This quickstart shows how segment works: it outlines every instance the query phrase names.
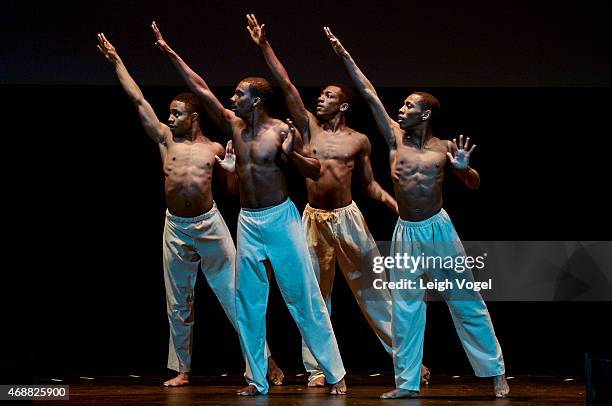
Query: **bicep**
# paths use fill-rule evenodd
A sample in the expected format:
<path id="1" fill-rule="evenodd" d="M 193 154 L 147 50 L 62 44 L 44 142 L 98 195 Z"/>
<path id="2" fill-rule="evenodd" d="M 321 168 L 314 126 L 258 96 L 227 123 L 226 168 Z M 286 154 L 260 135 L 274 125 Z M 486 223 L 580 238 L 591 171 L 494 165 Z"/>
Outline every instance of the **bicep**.
<path id="1" fill-rule="evenodd" d="M 391 147 L 395 145 L 395 133 L 399 126 L 388 114 L 382 102 L 379 98 L 375 91 L 371 90 L 365 92 L 365 97 L 379 129 Z"/>
<path id="2" fill-rule="evenodd" d="M 137 105 L 138 113 L 142 124 L 144 128 L 147 133 L 154 141 L 159 142 L 165 138 L 165 133 L 168 128 L 165 124 L 161 123 L 158 118 L 150 104 L 145 100 L 144 100 Z"/>
<path id="3" fill-rule="evenodd" d="M 196 94 L 201 102 L 203 109 L 216 126 L 223 130 L 225 134 L 229 134 L 232 126 L 233 121 L 237 120 L 237 118 L 231 110 L 226 109 L 214 94 L 208 89 L 201 88 L 196 91 Z"/>
<path id="4" fill-rule="evenodd" d="M 292 83 L 289 88 L 285 93 L 285 100 L 292 118 L 294 121 L 297 128 L 302 132 L 308 131 L 309 113 L 304 106 L 303 101 L 296 87 Z"/>
<path id="5" fill-rule="evenodd" d="M 373 173 L 370 160 L 371 146 L 369 140 L 366 140 L 362 149 L 359 156 L 359 173 L 363 183 L 366 188 L 372 181 L 373 179 Z"/>
<path id="6" fill-rule="evenodd" d="M 389 116 L 384 108 L 381 104 L 372 109 L 379 129 L 385 138 L 387 142 L 390 147 L 395 147 L 396 143 L 396 134 L 400 129 L 398 124 Z"/>

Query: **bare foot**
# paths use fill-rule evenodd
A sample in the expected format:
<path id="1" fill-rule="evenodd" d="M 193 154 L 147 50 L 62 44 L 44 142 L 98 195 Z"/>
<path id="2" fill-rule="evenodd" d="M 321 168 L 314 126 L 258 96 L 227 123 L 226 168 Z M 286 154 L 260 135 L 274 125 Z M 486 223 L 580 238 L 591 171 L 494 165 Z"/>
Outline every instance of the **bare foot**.
<path id="1" fill-rule="evenodd" d="M 431 374 L 429 370 L 426 366 L 422 365 L 421 368 L 421 379 L 420 383 L 423 384 L 428 384 L 431 376 Z"/>
<path id="2" fill-rule="evenodd" d="M 189 373 L 179 373 L 177 376 L 167 381 L 165 381 L 163 385 L 167 387 L 178 387 L 188 385 L 190 384 L 189 377 Z"/>
<path id="3" fill-rule="evenodd" d="M 342 380 L 335 384 L 330 385 L 330 388 L 329 393 L 332 395 L 346 395 L 347 391 L 347 387 L 344 377 Z"/>
<path id="4" fill-rule="evenodd" d="M 273 357 L 268 357 L 268 370 L 267 375 L 272 384 L 277 386 L 282 385 L 284 377 L 284 373 L 278 366 L 272 358 Z"/>
<path id="5" fill-rule="evenodd" d="M 503 398 L 508 397 L 510 390 L 509 386 L 506 380 L 506 378 L 504 374 L 501 375 L 493 377 L 493 383 L 495 396 L 498 398 Z"/>
<path id="6" fill-rule="evenodd" d="M 386 399 L 407 398 L 412 398 L 417 397 L 419 393 L 415 391 L 413 391 L 402 389 L 397 388 L 393 390 L 385 393 L 384 393 L 379 397 L 382 399 Z"/>
<path id="7" fill-rule="evenodd" d="M 260 394 L 254 385 L 248 385 L 248 386 L 241 388 L 236 391 L 236 394 L 240 396 L 254 396 Z"/>
<path id="8" fill-rule="evenodd" d="M 307 385 L 309 387 L 323 387 L 326 385 L 325 378 L 324 376 L 321 376 L 309 381 Z"/>

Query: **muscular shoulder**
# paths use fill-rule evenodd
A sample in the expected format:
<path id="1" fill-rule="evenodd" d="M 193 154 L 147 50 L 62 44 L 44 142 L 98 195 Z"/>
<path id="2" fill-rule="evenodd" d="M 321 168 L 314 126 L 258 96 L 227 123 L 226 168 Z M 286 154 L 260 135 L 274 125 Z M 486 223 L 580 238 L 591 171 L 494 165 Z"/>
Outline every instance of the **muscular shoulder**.
<path id="1" fill-rule="evenodd" d="M 287 127 L 287 123 L 279 119 L 273 118 L 271 119 L 270 120 L 270 127 L 271 127 L 278 131 L 285 130 Z"/>
<path id="2" fill-rule="evenodd" d="M 355 139 L 355 140 L 361 144 L 368 144 L 369 146 L 369 141 L 368 137 L 364 134 L 351 129 L 351 131 L 350 136 Z"/>
<path id="3" fill-rule="evenodd" d="M 220 143 L 216 142 L 212 142 L 212 148 L 215 154 L 221 157 L 222 156 L 224 155 L 225 149 Z"/>
<path id="4" fill-rule="evenodd" d="M 453 152 L 454 150 L 454 145 L 452 141 L 448 140 L 439 140 L 441 144 L 443 149 L 445 149 L 446 152 Z"/>
<path id="5" fill-rule="evenodd" d="M 359 145 L 361 153 L 365 153 L 369 154 L 371 150 L 371 145 L 369 139 L 365 134 L 352 130 L 353 132 L 350 134 L 351 138 L 355 140 L 355 142 Z"/>
<path id="6" fill-rule="evenodd" d="M 434 149 L 444 152 L 450 151 L 452 146 L 452 142 L 448 140 L 443 140 L 435 136 L 433 136 L 430 142 Z"/>

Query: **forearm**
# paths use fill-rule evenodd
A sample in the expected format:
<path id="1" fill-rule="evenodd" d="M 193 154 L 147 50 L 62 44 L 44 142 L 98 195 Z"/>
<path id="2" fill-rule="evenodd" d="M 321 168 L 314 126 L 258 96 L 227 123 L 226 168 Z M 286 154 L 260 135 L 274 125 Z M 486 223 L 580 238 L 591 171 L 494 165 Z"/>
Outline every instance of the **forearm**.
<path id="1" fill-rule="evenodd" d="M 461 170 L 456 170 L 455 172 L 466 186 L 471 189 L 478 189 L 480 185 L 480 177 L 478 172 L 474 169 L 468 166 L 468 168 Z"/>
<path id="2" fill-rule="evenodd" d="M 397 125 L 389 116 L 377 94 L 376 90 L 372 84 L 358 67 L 348 52 L 345 52 L 341 57 L 352 79 L 361 95 L 363 96 L 375 119 L 377 125 L 380 131 L 390 148 L 394 148 L 396 144 L 396 135 L 395 133 Z"/>
<path id="3" fill-rule="evenodd" d="M 367 187 L 367 192 L 370 197 L 383 203 L 386 205 L 398 215 L 398 209 L 396 200 L 385 190 L 381 187 L 379 183 L 373 180 Z"/>
<path id="4" fill-rule="evenodd" d="M 204 91 L 210 91 L 209 87 L 202 77 L 195 73 L 174 50 L 168 47 L 163 50 L 166 54 L 179 73 L 182 78 L 190 89 L 190 90 L 199 95 Z"/>
<path id="5" fill-rule="evenodd" d="M 274 52 L 270 44 L 266 41 L 264 45 L 260 45 L 266 63 L 275 79 L 279 84 L 291 116 L 300 131 L 304 137 L 304 140 L 308 145 L 309 141 L 308 114 L 304 105 L 301 97 L 297 89 L 291 81 L 287 72 L 282 64 Z"/>
<path id="6" fill-rule="evenodd" d="M 369 80 L 357 65 L 349 53 L 345 52 L 341 57 L 344 64 L 351 78 L 361 95 L 365 98 L 368 103 L 373 102 L 377 100 L 377 94 L 375 88 Z"/>
<path id="7" fill-rule="evenodd" d="M 126 68 L 121 59 L 118 56 L 114 63 L 116 74 L 121 85 L 131 101 L 136 105 L 141 104 L 144 100 L 144 96 L 141 90 L 129 73 Z"/>
<path id="8" fill-rule="evenodd" d="M 319 160 L 315 158 L 311 157 L 305 156 L 293 150 L 290 154 L 290 158 L 295 165 L 298 170 L 304 177 L 309 178 L 315 180 L 319 179 L 320 175 L 320 170 L 321 166 Z"/>
<path id="9" fill-rule="evenodd" d="M 290 90 L 293 86 L 290 79 L 286 69 L 281 62 L 277 57 L 272 47 L 267 40 L 266 43 L 260 46 L 262 52 L 267 65 L 270 71 L 280 86 L 283 92 Z"/>
<path id="10" fill-rule="evenodd" d="M 227 189 L 230 193 L 234 195 L 238 193 L 238 178 L 236 172 L 226 172 L 227 184 Z"/>
<path id="11" fill-rule="evenodd" d="M 264 57 L 265 61 L 269 68 L 272 74 L 281 87 L 285 89 L 292 85 L 288 74 L 284 67 L 274 52 L 270 44 L 266 40 L 266 44 L 260 45 L 260 48 Z"/>

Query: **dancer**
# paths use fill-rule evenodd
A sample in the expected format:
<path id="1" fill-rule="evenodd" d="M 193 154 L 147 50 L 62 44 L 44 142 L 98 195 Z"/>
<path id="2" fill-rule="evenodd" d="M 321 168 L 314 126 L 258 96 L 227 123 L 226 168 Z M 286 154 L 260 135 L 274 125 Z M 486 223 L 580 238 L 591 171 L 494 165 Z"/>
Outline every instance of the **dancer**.
<path id="1" fill-rule="evenodd" d="M 399 112 L 397 122 L 389 117 L 374 88 L 336 37 L 327 26 L 324 31 L 336 53 L 341 57 L 352 79 L 370 107 L 380 130 L 389 145 L 391 170 L 400 215 L 393 236 L 391 256 L 408 254 L 413 257 L 428 255 L 457 257 L 466 255 L 452 222 L 442 207 L 442 187 L 446 162 L 467 187 L 474 189 L 479 187 L 480 179 L 478 172 L 469 166 L 469 160 L 475 146 L 469 147 L 469 137 L 464 144 L 462 134 L 458 143 L 441 140 L 433 135 L 430 121 L 439 108 L 439 103 L 432 95 L 420 92 L 409 94 Z M 501 349 L 494 332 L 487 308 L 479 293 L 449 292 L 443 295 L 449 308 L 459 337 L 477 376 L 492 377 L 495 397 L 506 397 L 510 393 L 505 377 L 505 368 Z M 420 388 L 419 372 L 422 359 L 426 308 L 423 289 L 405 289 L 400 291 L 393 289 L 393 347 L 396 389 L 383 394 L 382 398 L 416 397 Z M 441 280 L 450 276 L 447 269 L 428 269 L 428 278 Z M 391 281 L 398 281 L 407 276 L 405 271 L 394 269 L 391 273 Z M 416 280 L 424 274 L 425 269 L 421 268 L 409 276 Z M 471 272 L 466 271 L 464 278 L 472 279 Z"/>
<path id="2" fill-rule="evenodd" d="M 364 316 L 390 356 L 392 352 L 391 327 L 391 297 L 388 290 L 373 289 L 371 282 L 373 258 L 380 256 L 378 248 L 358 207 L 352 199 L 351 184 L 353 170 L 357 170 L 369 196 L 385 204 L 397 214 L 397 202 L 374 179 L 370 161 L 371 146 L 368 137 L 346 126 L 346 115 L 354 97 L 352 90 L 348 87 L 340 84 L 330 84 L 323 89 L 317 101 L 316 116 L 306 109 L 300 95 L 267 39 L 264 24 L 260 25 L 254 14 L 247 16 L 247 28 L 254 43 L 260 47 L 268 66 L 281 88 L 293 120 L 303 137 L 308 141 L 313 154 L 321 162 L 321 175 L 319 179 L 307 179 L 308 203 L 302 216 L 302 223 L 321 292 L 331 314 L 331 297 L 337 261 L 342 272 Z M 303 360 L 306 370 L 310 373 L 308 386 L 323 386 L 325 382 L 323 374 L 307 346 L 303 342 Z M 429 375 L 427 369 L 423 368 L 423 378 L 427 379 Z"/>
<path id="3" fill-rule="evenodd" d="M 190 383 L 193 325 L 194 321 L 193 306 L 194 287 L 198 270 L 201 269 L 208 283 L 217 297 L 232 325 L 236 328 L 235 284 L 235 249 L 230 233 L 213 199 L 211 185 L 215 156 L 225 156 L 225 150 L 221 145 L 208 139 L 200 128 L 200 104 L 196 96 L 190 93 L 178 94 L 170 103 L 168 125 L 160 122 L 135 81 L 131 77 L 113 45 L 101 32 L 98 36 L 98 49 L 114 67 L 121 86 L 135 106 L 145 131 L 158 144 L 163 163 L 167 208 L 163 239 L 163 264 L 168 318 L 170 327 L 168 368 L 178 372 L 177 376 L 165 382 L 165 386 L 182 386 Z M 269 377 L 278 384 L 282 382 L 282 372 L 271 359 Z M 224 176 L 224 170 L 218 170 L 219 175 Z"/>
<path id="4" fill-rule="evenodd" d="M 273 92 L 270 85 L 264 78 L 248 77 L 239 83 L 231 100 L 232 111 L 225 109 L 202 78 L 192 71 L 164 40 L 154 22 L 152 27 L 156 35 L 159 48 L 166 53 L 192 91 L 200 98 L 212 120 L 232 138 L 224 160 L 217 159 L 231 176 L 236 176 L 239 185 L 241 209 L 238 223 L 237 244 L 237 306 L 239 333 L 244 353 L 252 368 L 252 375 L 246 377 L 249 385 L 237 391 L 239 395 L 267 394 L 268 388 L 264 373 L 267 361 L 264 356 L 265 320 L 269 288 L 267 271 L 274 272 L 280 291 L 302 335 L 331 385 L 330 394 L 346 394 L 345 373 L 327 309 L 320 293 L 301 227 L 299 215 L 295 206 L 288 197 L 284 174 L 281 168 L 289 158 L 304 176 L 315 179 L 319 178 L 320 166 L 318 159 L 309 156 L 308 149 L 290 121 L 286 124 L 268 115 L 266 105 Z"/>

